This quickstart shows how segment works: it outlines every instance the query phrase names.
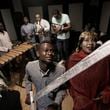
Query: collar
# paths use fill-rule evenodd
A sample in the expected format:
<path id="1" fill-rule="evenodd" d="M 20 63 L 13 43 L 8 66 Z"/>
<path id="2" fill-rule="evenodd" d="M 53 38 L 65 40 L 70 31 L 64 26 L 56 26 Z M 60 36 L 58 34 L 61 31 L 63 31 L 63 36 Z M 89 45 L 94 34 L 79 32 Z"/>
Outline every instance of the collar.
<path id="1" fill-rule="evenodd" d="M 40 69 L 40 74 L 41 72 L 42 77 L 47 77 L 49 74 L 50 69 L 48 69 L 45 73 L 44 71 Z"/>

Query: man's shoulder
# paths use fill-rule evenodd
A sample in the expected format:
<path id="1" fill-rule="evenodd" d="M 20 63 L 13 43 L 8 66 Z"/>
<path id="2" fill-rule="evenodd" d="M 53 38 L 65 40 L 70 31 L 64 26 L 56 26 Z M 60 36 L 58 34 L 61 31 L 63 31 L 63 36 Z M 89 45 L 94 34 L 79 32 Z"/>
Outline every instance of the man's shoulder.
<path id="1" fill-rule="evenodd" d="M 8 34 L 8 32 L 6 31 L 2 31 L 5 33 L 3 34 Z"/>
<path id="2" fill-rule="evenodd" d="M 60 64 L 55 62 L 56 68 L 56 69 L 60 70 L 65 71 L 65 67 L 64 66 Z"/>
<path id="3" fill-rule="evenodd" d="M 42 22 L 47 22 L 49 21 L 45 19 L 41 19 Z"/>
<path id="4" fill-rule="evenodd" d="M 22 30 L 25 26 L 23 23 L 21 26 L 21 28 Z"/>
<path id="5" fill-rule="evenodd" d="M 36 61 L 29 61 L 26 66 L 27 67 L 31 67 L 35 65 L 36 65 L 36 67 L 39 62 L 39 60 L 34 60 Z"/>
<path id="6" fill-rule="evenodd" d="M 28 25 L 33 26 L 35 24 L 31 23 L 28 23 Z"/>
<path id="7" fill-rule="evenodd" d="M 62 16 L 67 17 L 68 15 L 69 14 L 62 13 Z"/>

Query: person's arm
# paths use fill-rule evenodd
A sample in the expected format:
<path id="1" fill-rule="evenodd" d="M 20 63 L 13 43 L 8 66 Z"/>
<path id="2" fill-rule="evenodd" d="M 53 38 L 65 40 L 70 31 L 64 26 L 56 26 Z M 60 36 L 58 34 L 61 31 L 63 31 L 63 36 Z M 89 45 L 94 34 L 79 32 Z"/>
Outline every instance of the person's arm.
<path id="1" fill-rule="evenodd" d="M 23 26 L 21 26 L 21 36 L 26 36 L 26 34 L 24 30 Z"/>
<path id="2" fill-rule="evenodd" d="M 57 103 L 57 104 L 61 105 L 61 104 L 63 100 L 67 94 L 67 84 L 65 82 L 64 84 L 54 90 L 56 92 L 55 103 Z M 66 70 L 64 66 L 62 65 L 57 64 L 60 66 L 61 66 L 62 70 L 60 71 L 63 75 L 65 71 Z"/>
<path id="3" fill-rule="evenodd" d="M 44 24 L 45 23 L 44 31 L 46 32 L 50 31 L 50 26 L 49 22 L 45 20 Z"/>
<path id="4" fill-rule="evenodd" d="M 13 44 L 12 43 L 9 36 L 8 32 L 5 32 L 6 40 L 8 44 L 6 44 L 6 46 L 9 50 L 12 49 Z"/>
<path id="5" fill-rule="evenodd" d="M 3 52 L 8 52 L 9 49 L 6 47 L 4 47 L 0 46 L 0 51 Z"/>
<path id="6" fill-rule="evenodd" d="M 31 78 L 28 72 L 28 63 L 26 66 L 26 73 L 24 77 L 24 80 L 23 80 L 25 84 L 26 92 L 27 95 L 26 96 L 25 102 L 26 104 L 30 104 L 30 92 L 32 89 L 32 83 Z"/>
<path id="7" fill-rule="evenodd" d="M 64 31 L 65 32 L 70 30 L 71 26 L 70 19 L 68 15 L 65 15 L 66 22 L 65 23 L 65 24 L 62 25 L 62 27 L 61 31 Z"/>
<path id="8" fill-rule="evenodd" d="M 70 30 L 71 26 L 71 24 L 70 23 L 67 23 L 63 24 L 63 25 L 61 29 L 62 32 L 66 32 Z"/>

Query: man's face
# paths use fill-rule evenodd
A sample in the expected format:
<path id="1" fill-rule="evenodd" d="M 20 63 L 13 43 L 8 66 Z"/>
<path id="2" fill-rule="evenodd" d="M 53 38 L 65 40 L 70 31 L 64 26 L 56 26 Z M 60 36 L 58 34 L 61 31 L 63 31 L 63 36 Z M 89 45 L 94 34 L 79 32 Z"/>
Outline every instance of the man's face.
<path id="1" fill-rule="evenodd" d="M 39 60 L 43 61 L 47 63 L 51 63 L 53 61 L 54 53 L 54 49 L 52 44 L 48 43 L 45 43 L 41 44 L 41 46 L 39 48 L 38 52 L 39 56 Z"/>
<path id="2" fill-rule="evenodd" d="M 41 16 L 38 14 L 36 14 L 35 17 L 36 21 L 40 21 L 41 20 Z"/>
<path id="3" fill-rule="evenodd" d="M 55 11 L 53 14 L 53 16 L 57 19 L 61 19 L 61 13 L 59 13 Z"/>
<path id="4" fill-rule="evenodd" d="M 27 17 L 24 17 L 24 22 L 26 25 L 29 21 Z"/>

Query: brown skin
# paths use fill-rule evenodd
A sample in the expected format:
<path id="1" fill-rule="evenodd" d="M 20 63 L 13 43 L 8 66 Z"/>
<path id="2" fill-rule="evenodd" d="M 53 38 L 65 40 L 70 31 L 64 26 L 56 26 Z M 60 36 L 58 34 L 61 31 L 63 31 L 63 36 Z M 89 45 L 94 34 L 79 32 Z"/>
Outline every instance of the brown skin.
<path id="1" fill-rule="evenodd" d="M 24 24 L 28 25 L 27 24 L 29 23 L 29 19 L 26 17 L 23 18 Z"/>
<path id="2" fill-rule="evenodd" d="M 50 43 L 42 43 L 39 48 L 38 50 L 38 54 L 40 63 L 40 67 L 44 72 L 47 71 L 51 64 L 52 64 L 54 56 L 54 48 L 52 44 Z"/>

